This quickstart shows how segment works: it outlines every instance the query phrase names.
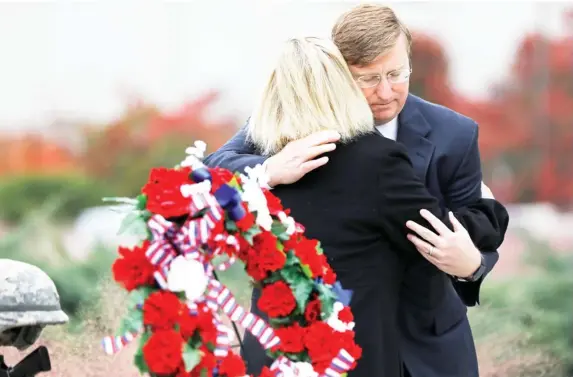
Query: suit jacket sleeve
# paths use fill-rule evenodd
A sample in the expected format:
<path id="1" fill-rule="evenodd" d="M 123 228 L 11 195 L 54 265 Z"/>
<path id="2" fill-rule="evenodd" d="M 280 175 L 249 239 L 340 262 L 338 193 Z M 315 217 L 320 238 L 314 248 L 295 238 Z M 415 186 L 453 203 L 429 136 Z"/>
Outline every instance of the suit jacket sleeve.
<path id="1" fill-rule="evenodd" d="M 389 149 L 379 167 L 378 183 L 380 191 L 378 206 L 380 214 L 381 226 L 388 237 L 410 262 L 423 261 L 415 247 L 405 238 L 409 231 L 405 224 L 409 219 L 431 229 L 431 225 L 420 215 L 420 210 L 425 209 L 431 212 L 451 229 L 453 225 L 449 222 L 447 211 L 441 207 L 437 199 L 431 195 L 416 175 L 405 149 L 400 144 L 394 143 Z M 454 213 L 461 224 L 465 227 L 478 248 L 496 249 L 503 240 L 507 226 L 507 212 L 504 206 L 493 199 L 480 199 L 464 207 L 457 209 Z"/>
<path id="2" fill-rule="evenodd" d="M 478 127 L 475 121 L 472 125 L 473 132 L 468 144 L 463 150 L 466 151 L 464 156 L 461 156 L 459 165 L 456 167 L 455 172 L 451 178 L 443 195 L 449 208 L 455 209 L 480 200 L 481 196 L 481 186 L 482 178 L 481 163 L 478 142 Z M 496 248 L 483 248 L 476 245 L 482 254 L 486 268 L 485 272 L 480 279 L 474 282 L 462 282 L 454 279 L 453 282 L 455 288 L 463 302 L 468 306 L 473 306 L 479 302 L 479 293 L 481 285 L 486 276 L 493 268 L 499 259 L 499 255 Z"/>
<path id="3" fill-rule="evenodd" d="M 246 125 L 234 135 L 234 136 L 217 151 L 207 156 L 204 160 L 205 165 L 212 167 L 221 167 L 234 172 L 240 172 L 242 173 L 247 166 L 253 167 L 259 164 L 263 164 L 266 159 L 267 158 L 256 154 L 255 146 L 247 141 L 246 129 Z"/>

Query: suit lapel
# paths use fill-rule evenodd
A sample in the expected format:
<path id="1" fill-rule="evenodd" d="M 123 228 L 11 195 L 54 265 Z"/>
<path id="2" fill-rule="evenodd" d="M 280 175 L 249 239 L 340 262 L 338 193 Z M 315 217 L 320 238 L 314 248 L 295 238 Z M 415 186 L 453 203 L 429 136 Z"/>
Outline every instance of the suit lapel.
<path id="1" fill-rule="evenodd" d="M 431 127 L 419 110 L 417 104 L 417 98 L 409 94 L 405 105 L 398 118 L 398 130 L 397 141 L 405 145 L 417 176 L 425 182 L 426 176 L 430 161 L 435 149 L 434 144 L 425 137 L 431 132 Z"/>

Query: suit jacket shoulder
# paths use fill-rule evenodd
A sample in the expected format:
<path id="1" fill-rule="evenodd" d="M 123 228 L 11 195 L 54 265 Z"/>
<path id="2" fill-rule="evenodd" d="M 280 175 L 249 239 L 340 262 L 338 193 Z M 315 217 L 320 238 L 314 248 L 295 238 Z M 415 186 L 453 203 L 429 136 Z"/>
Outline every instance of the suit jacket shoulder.
<path id="1" fill-rule="evenodd" d="M 467 145 L 477 138 L 478 130 L 478 124 L 471 118 L 444 106 L 427 101 L 416 96 L 410 95 L 412 102 L 424 117 L 431 127 L 431 131 L 430 135 L 439 135 L 440 138 L 449 138 L 448 142 Z"/>

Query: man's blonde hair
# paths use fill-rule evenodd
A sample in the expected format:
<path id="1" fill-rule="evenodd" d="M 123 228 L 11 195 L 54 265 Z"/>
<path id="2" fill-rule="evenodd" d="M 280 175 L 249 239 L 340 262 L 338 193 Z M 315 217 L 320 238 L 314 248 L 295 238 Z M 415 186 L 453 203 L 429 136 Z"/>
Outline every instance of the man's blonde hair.
<path id="1" fill-rule="evenodd" d="M 311 37 L 290 39 L 285 46 L 248 123 L 247 132 L 248 138 L 263 155 L 271 155 L 280 151 L 288 142 L 297 140 L 318 131 L 327 130 L 334 130 L 340 133 L 342 142 L 348 141 L 357 136 L 374 130 L 373 117 L 370 109 L 360 89 L 355 82 L 341 53 L 330 40 Z"/>
<path id="2" fill-rule="evenodd" d="M 349 10 L 339 17 L 332 30 L 332 39 L 341 52 L 348 64 L 361 66 L 368 65 L 378 57 L 385 54 L 395 46 L 400 36 L 404 35 L 407 41 L 408 54 L 413 40 L 408 29 L 399 19 L 390 7 L 372 4 L 363 4 Z"/>

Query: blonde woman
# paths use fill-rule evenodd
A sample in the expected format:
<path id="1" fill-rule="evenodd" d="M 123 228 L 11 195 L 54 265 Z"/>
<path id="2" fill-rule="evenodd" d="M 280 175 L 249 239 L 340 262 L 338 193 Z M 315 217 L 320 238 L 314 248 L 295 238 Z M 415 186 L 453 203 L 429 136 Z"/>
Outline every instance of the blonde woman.
<path id="1" fill-rule="evenodd" d="M 403 146 L 376 132 L 370 108 L 338 49 L 328 40 L 307 37 L 291 39 L 286 44 L 256 106 L 247 128 L 247 138 L 262 155 L 271 156 L 318 131 L 340 134 L 340 140 L 332 150 L 317 149 L 312 153 L 321 154 L 326 152 L 327 164 L 308 173 L 295 183 L 275 187 L 274 192 L 292 212 L 293 217 L 306 227 L 308 236 L 319 240 L 343 287 L 353 290 L 351 305 L 355 317 L 357 341 L 363 350 L 363 357 L 348 377 L 396 377 L 402 375 L 402 356 L 400 352 L 398 327 L 401 286 L 413 284 L 430 294 L 439 294 L 448 277 L 436 268 L 430 268 L 431 273 L 418 276 L 416 281 L 404 281 L 404 272 L 421 264 L 429 264 L 406 238 L 408 220 L 428 225 L 419 213 L 424 208 L 451 227 L 448 215 L 417 177 Z M 470 234 L 476 246 L 496 248 L 501 242 L 507 225 L 505 208 L 494 200 L 484 199 L 472 206 L 456 211 L 456 216 Z M 247 335 L 245 341 L 248 372 L 257 375 L 264 364 L 269 362 L 255 339 Z M 258 291 L 253 292 L 252 311 L 257 312 Z M 502 220 L 490 222 L 489 218 Z"/>

